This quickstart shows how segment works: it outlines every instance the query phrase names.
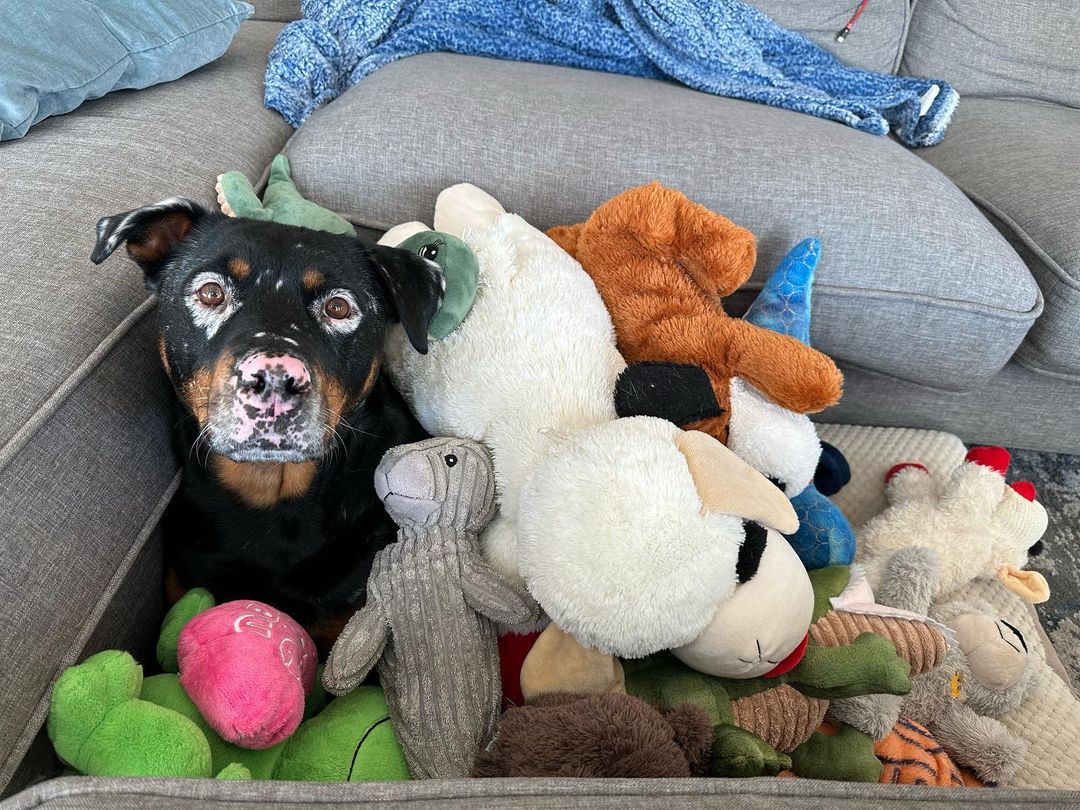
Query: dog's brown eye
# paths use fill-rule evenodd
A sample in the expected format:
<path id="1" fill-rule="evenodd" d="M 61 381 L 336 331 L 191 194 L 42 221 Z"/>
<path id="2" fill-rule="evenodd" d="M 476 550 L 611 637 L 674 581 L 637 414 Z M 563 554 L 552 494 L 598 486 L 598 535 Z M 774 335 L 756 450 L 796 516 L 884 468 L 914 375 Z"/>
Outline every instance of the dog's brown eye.
<path id="1" fill-rule="evenodd" d="M 207 282 L 198 289 L 198 297 L 201 303 L 207 306 L 214 307 L 219 305 L 225 301 L 225 294 L 221 285 L 216 282 Z"/>
<path id="2" fill-rule="evenodd" d="M 336 296 L 328 299 L 324 307 L 324 311 L 330 318 L 337 319 L 343 319 L 348 317 L 350 313 L 350 306 L 348 302 L 344 297 Z"/>

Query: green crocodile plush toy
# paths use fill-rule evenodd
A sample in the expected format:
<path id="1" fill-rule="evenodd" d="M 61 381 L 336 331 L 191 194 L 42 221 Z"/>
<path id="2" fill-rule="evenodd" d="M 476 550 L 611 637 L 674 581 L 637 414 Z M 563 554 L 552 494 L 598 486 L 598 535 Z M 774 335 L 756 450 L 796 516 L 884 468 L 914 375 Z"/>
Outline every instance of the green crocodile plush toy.
<path id="1" fill-rule="evenodd" d="M 689 702 L 704 709 L 714 724 L 710 775 L 740 777 L 771 775 L 790 769 L 800 776 L 845 781 L 878 782 L 882 766 L 873 753 L 874 739 L 850 726 L 841 726 L 834 736 L 818 731 L 830 700 L 873 694 L 906 695 L 911 687 L 909 662 L 899 656 L 891 640 L 873 633 L 861 633 L 849 644 L 832 647 L 820 646 L 809 638 L 803 659 L 789 671 L 774 678 L 730 679 L 713 677 L 693 670 L 667 652 L 641 659 L 624 661 L 626 692 L 664 710 Z M 840 594 L 849 582 L 849 569 L 838 565 L 809 572 L 815 593 L 814 623 L 830 610 L 829 598 Z M 770 736 L 770 743 L 754 731 Z"/>
<path id="2" fill-rule="evenodd" d="M 59 758 L 82 774 L 97 776 L 148 776 L 335 781 L 407 780 L 411 777 L 389 719 L 388 709 L 381 688 L 366 685 L 327 704 L 320 677 L 306 703 L 305 719 L 291 737 L 269 749 L 243 749 L 224 740 L 211 729 L 185 691 L 176 672 L 176 645 L 180 630 L 192 617 L 215 604 L 207 591 L 194 588 L 167 613 L 158 645 L 158 656 L 165 673 L 144 678 L 141 666 L 127 653 L 114 650 L 101 652 L 65 671 L 54 685 L 47 728 Z"/>
<path id="3" fill-rule="evenodd" d="M 218 176 L 217 183 L 218 202 L 223 212 L 229 216 L 270 221 L 340 234 L 355 235 L 356 231 L 352 224 L 337 214 L 306 199 L 299 192 L 291 177 L 290 166 L 285 154 L 278 154 L 272 162 L 267 186 L 261 201 L 251 183 L 241 171 L 231 171 Z"/>

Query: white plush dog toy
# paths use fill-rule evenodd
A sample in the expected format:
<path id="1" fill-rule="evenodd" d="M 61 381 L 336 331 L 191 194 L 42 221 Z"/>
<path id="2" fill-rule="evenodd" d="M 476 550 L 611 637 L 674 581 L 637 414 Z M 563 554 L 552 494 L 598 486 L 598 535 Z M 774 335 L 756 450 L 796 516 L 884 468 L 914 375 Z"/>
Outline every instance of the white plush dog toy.
<path id="1" fill-rule="evenodd" d="M 1035 487 L 1028 481 L 1006 485 L 1005 475 L 1011 458 L 1007 450 L 999 447 L 974 447 L 946 481 L 936 481 L 921 464 L 895 465 L 886 476 L 887 509 L 864 525 L 858 533 L 858 558 L 875 590 L 882 585 L 886 567 L 895 552 L 911 547 L 931 548 L 938 554 L 938 578 L 932 595 L 935 599 L 978 577 L 997 576 L 1005 586 L 1029 603 L 1043 602 L 1050 596 L 1047 582 L 1040 573 L 1025 569 L 1031 548 L 1039 541 L 1049 524 L 1045 508 L 1037 502 Z"/>
<path id="2" fill-rule="evenodd" d="M 617 418 L 614 403 L 615 381 L 626 365 L 617 351 L 611 320 L 593 283 L 577 262 L 545 235 L 474 186 L 464 184 L 445 189 L 436 202 L 434 228 L 461 239 L 474 251 L 480 269 L 475 298 L 462 323 L 422 355 L 412 349 L 401 329 L 390 330 L 386 368 L 422 424 L 431 434 L 459 436 L 485 442 L 493 453 L 499 514 L 480 539 L 486 558 L 505 573 L 521 577 L 554 622 L 584 645 L 630 658 L 694 643 L 711 624 L 718 607 L 736 589 L 739 551 L 746 535 L 744 520 L 755 521 L 777 532 L 793 532 L 799 523 L 784 494 L 713 438 L 649 417 Z M 417 222 L 389 230 L 381 242 L 396 245 L 427 228 Z"/>

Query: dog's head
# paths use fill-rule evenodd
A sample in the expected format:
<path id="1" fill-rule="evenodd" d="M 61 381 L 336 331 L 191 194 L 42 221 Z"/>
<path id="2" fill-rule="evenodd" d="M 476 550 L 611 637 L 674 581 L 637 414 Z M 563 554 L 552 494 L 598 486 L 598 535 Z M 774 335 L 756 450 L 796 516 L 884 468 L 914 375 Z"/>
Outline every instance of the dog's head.
<path id="1" fill-rule="evenodd" d="M 158 295 L 161 333 L 159 346 L 163 364 L 181 399 L 197 420 L 210 449 L 237 461 L 297 462 L 319 458 L 327 451 L 344 416 L 360 407 L 376 380 L 386 323 L 399 320 L 418 352 L 427 351 L 427 328 L 442 296 L 443 281 L 437 265 L 409 252 L 368 243 L 357 238 L 261 221 L 228 218 L 180 197 L 101 219 L 92 261 L 99 264 L 121 244 L 143 270 L 146 286 Z"/>

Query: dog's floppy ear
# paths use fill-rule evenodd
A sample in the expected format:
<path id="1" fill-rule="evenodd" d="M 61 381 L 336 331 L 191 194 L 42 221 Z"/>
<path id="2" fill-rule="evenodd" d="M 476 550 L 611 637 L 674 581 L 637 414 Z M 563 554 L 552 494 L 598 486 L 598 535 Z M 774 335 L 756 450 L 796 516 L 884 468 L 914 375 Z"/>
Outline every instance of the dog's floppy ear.
<path id="1" fill-rule="evenodd" d="M 445 281 L 441 270 L 435 262 L 425 259 L 410 251 L 383 245 L 365 245 L 368 254 L 375 264 L 393 303 L 398 319 L 403 326 L 412 346 L 421 354 L 427 354 L 429 325 L 440 305 L 445 290 Z"/>
<path id="2" fill-rule="evenodd" d="M 128 255 L 144 270 L 145 284 L 149 290 L 156 290 L 160 281 L 160 272 L 172 249 L 185 238 L 196 223 L 207 215 L 206 210 L 187 198 L 173 197 L 152 205 L 102 218 L 97 224 L 97 240 L 90 258 L 94 264 L 99 264 L 111 255 L 121 243 L 126 243 Z"/>

